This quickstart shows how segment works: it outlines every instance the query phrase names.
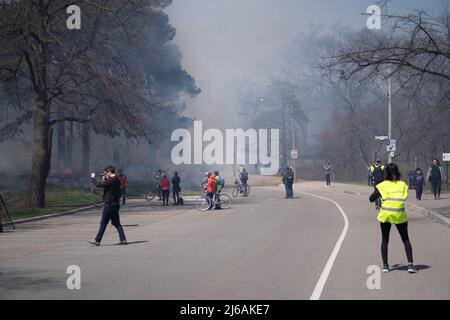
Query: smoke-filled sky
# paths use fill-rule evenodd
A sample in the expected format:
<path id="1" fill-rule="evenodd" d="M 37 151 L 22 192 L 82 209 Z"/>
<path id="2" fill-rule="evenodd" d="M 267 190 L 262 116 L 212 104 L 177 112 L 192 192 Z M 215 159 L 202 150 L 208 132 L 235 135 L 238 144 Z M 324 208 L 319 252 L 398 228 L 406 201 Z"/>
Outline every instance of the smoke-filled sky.
<path id="1" fill-rule="evenodd" d="M 257 77 L 262 66 L 269 69 L 276 68 L 286 48 L 297 35 L 308 30 L 308 26 L 329 26 L 337 23 L 359 28 L 365 27 L 367 18 L 364 14 L 368 6 L 380 2 L 375 0 L 177 0 L 173 0 L 173 4 L 168 10 L 171 23 L 177 30 L 175 41 L 181 48 L 184 56 L 183 65 L 196 79 L 203 92 L 197 101 L 189 104 L 188 114 L 204 120 L 211 119 L 211 114 L 224 112 L 232 102 L 232 85 L 235 80 Z M 390 0 L 388 4 L 388 13 L 405 13 L 409 10 L 428 8 L 438 9 L 442 4 L 442 0 Z M 210 104 L 207 111 L 199 112 L 205 109 L 205 104 Z"/>

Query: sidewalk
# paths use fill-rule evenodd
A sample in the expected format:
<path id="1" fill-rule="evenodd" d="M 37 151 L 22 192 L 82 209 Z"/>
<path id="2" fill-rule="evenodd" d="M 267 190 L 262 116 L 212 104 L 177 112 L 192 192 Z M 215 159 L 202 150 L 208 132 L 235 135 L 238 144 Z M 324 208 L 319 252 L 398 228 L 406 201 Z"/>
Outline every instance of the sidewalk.
<path id="1" fill-rule="evenodd" d="M 450 228 L 450 194 L 446 191 L 441 194 L 441 200 L 434 200 L 434 195 L 430 194 L 429 187 L 427 185 L 421 201 L 416 200 L 415 190 L 410 190 L 407 202 L 407 207 L 409 209 L 427 216 L 432 219 Z M 363 195 L 368 197 L 373 191 L 373 187 L 340 183 L 334 183 L 333 186 L 342 188 L 343 192 L 358 195 Z"/>

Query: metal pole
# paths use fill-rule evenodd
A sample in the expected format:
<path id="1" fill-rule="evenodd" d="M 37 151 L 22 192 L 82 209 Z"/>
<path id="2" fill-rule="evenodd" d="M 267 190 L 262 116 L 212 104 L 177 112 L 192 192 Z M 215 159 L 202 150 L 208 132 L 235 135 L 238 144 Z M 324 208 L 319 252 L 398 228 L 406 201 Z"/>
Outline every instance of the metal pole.
<path id="1" fill-rule="evenodd" d="M 16 230 L 15 226 L 11 217 L 8 209 L 4 200 L 3 196 L 0 193 L 0 206 L 2 206 L 8 217 L 11 225 L 14 231 L 15 230 Z"/>
<path id="2" fill-rule="evenodd" d="M 282 132 L 283 150 L 283 162 L 285 166 L 286 168 L 287 166 L 287 153 L 286 134 L 286 126 L 285 111 L 285 107 L 284 100 L 281 101 L 282 117 Z"/>
<path id="3" fill-rule="evenodd" d="M 446 164 L 447 174 L 447 178 L 446 176 L 447 180 L 447 191 L 449 191 L 449 179 L 450 181 L 449 177 L 450 179 L 449 174 L 449 163 L 447 160 Z"/>
<path id="4" fill-rule="evenodd" d="M 391 98 L 392 92 L 392 87 L 391 78 L 389 78 L 388 81 L 388 132 L 389 140 L 393 139 L 392 138 L 392 96 Z M 391 153 L 389 151 L 388 153 L 388 163 L 391 163 L 392 161 Z"/>
<path id="5" fill-rule="evenodd" d="M 292 150 L 296 150 L 295 132 L 295 125 L 294 114 L 292 114 L 292 146 Z M 297 171 L 296 164 L 296 160 L 294 157 L 293 161 L 294 173 L 294 177 L 296 183 L 297 181 Z"/>

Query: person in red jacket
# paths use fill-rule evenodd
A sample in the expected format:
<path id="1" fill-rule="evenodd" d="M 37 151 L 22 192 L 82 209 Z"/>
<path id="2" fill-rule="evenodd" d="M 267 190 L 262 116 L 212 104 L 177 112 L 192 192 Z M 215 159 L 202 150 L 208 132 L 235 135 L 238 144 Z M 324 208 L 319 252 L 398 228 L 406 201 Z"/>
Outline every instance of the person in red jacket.
<path id="1" fill-rule="evenodd" d="M 216 180 L 215 176 L 211 173 L 208 173 L 207 185 L 206 189 L 207 193 L 207 198 L 208 196 L 211 200 L 211 205 L 208 209 L 208 210 L 212 209 L 212 205 L 213 201 L 216 191 Z"/>
<path id="2" fill-rule="evenodd" d="M 122 169 L 119 169 L 119 175 L 118 177 L 121 183 L 121 189 L 122 205 L 125 205 L 127 196 L 127 190 L 129 182 L 128 183 L 128 178 L 124 173 Z"/>
<path id="3" fill-rule="evenodd" d="M 163 202 L 163 206 L 168 206 L 169 199 L 170 193 L 170 188 L 171 184 L 165 173 L 160 183 L 161 191 L 162 189 Z"/>

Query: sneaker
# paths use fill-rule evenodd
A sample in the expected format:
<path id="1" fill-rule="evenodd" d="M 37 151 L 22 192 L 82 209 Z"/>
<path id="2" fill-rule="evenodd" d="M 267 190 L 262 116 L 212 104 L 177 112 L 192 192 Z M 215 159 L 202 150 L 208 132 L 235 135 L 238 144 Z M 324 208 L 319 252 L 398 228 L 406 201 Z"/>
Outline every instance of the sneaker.
<path id="1" fill-rule="evenodd" d="M 390 270 L 390 268 L 388 264 L 385 264 L 383 267 L 382 272 L 384 273 L 388 273 Z"/>
<path id="2" fill-rule="evenodd" d="M 120 241 L 119 245 L 128 245 L 128 243 L 125 239 L 125 241 Z"/>
<path id="3" fill-rule="evenodd" d="M 95 240 L 88 240 L 87 242 L 91 244 L 96 246 L 100 246 L 100 242 L 99 242 Z"/>
<path id="4" fill-rule="evenodd" d="M 408 268 L 408 272 L 411 273 L 418 273 L 418 271 L 414 265 L 409 265 Z"/>

